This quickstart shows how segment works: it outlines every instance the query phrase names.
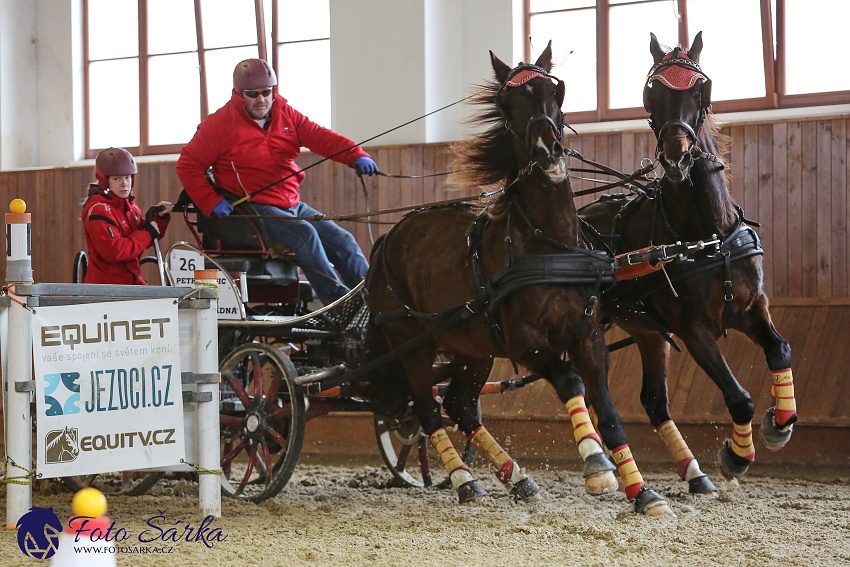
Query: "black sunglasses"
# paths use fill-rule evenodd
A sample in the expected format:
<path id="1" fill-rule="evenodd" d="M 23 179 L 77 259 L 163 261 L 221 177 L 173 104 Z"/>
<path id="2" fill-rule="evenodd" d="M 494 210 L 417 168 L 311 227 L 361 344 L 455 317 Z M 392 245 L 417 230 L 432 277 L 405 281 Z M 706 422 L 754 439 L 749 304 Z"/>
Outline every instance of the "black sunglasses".
<path id="1" fill-rule="evenodd" d="M 248 97 L 254 99 L 261 95 L 265 97 L 270 95 L 272 91 L 272 88 L 268 88 L 262 91 L 252 90 L 243 90 L 243 94 Z"/>

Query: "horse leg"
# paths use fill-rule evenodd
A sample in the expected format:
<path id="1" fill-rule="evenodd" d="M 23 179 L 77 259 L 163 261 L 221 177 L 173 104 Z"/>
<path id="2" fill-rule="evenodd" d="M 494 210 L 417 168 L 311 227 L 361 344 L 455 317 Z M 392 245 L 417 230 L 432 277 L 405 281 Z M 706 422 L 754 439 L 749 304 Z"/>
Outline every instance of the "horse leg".
<path id="1" fill-rule="evenodd" d="M 667 380 L 669 345 L 657 332 L 649 334 L 633 335 L 640 351 L 643 371 L 643 379 L 640 399 L 649 419 L 673 459 L 680 478 L 688 482 L 690 494 L 714 494 L 718 490 L 706 474 L 702 472 L 696 459 L 672 419 L 669 412 Z"/>
<path id="2" fill-rule="evenodd" d="M 614 467 L 603 451 L 603 445 L 612 450 L 616 468 L 624 482 L 626 495 L 629 501 L 634 503 L 637 512 L 651 516 L 662 515 L 674 515 L 664 499 L 645 484 L 631 454 L 620 419 L 611 401 L 607 386 L 608 354 L 598 328 L 592 328 L 586 336 L 568 351 L 574 365 L 562 360 L 555 352 L 539 350 L 529 356 L 522 362 L 549 379 L 569 413 L 580 455 L 585 464 L 586 490 L 592 494 L 617 491 L 618 483 L 613 473 Z M 599 434 L 595 429 L 585 399 L 585 384 L 589 384 L 591 401 L 598 419 Z M 587 377 L 583 382 L 581 376 Z"/>
<path id="3" fill-rule="evenodd" d="M 724 400 L 733 422 L 733 433 L 731 438 L 724 441 L 718 454 L 721 472 L 727 478 L 736 478 L 745 475 L 755 458 L 755 450 L 752 440 L 752 420 L 754 413 L 754 405 L 748 392 L 741 387 L 729 368 L 712 334 L 703 327 L 695 327 L 682 334 L 688 338 L 683 339 L 692 357 L 721 390 Z"/>
<path id="4" fill-rule="evenodd" d="M 463 504 L 477 499 L 487 494 L 486 490 L 480 485 L 460 456 L 445 430 L 439 407 L 433 396 L 432 381 L 433 376 L 431 366 L 436 352 L 433 348 L 421 347 L 402 357 L 409 382 L 413 399 L 413 408 L 419 419 L 423 430 L 439 455 L 449 475 L 452 485 L 458 493 L 459 503 Z M 466 377 L 463 372 L 457 372 L 451 383 L 454 388 L 463 390 L 471 387 L 476 395 L 480 391 L 481 385 L 476 388 L 465 382 Z"/>
<path id="5" fill-rule="evenodd" d="M 575 440 L 580 457 L 584 464 L 583 476 L 585 480 L 585 489 L 587 493 L 595 496 L 617 491 L 619 484 L 614 473 L 618 468 L 605 454 L 602 439 L 595 429 L 590 409 L 586 406 L 584 384 L 570 363 L 562 361 L 558 356 L 552 356 L 544 363 L 540 361 L 540 366 L 531 366 L 536 363 L 528 360 L 525 364 L 547 378 L 554 387 L 559 398 L 564 403 L 569 414 Z"/>
<path id="6" fill-rule="evenodd" d="M 767 410 L 762 419 L 759 435 L 761 445 L 771 451 L 777 451 L 785 446 L 790 439 L 794 424 L 798 419 L 791 366 L 791 350 L 789 345 L 777 332 L 772 322 L 765 297 L 761 296 L 734 327 L 739 330 L 764 350 L 767 364 L 772 373 L 772 391 L 776 404 Z"/>
<path id="7" fill-rule="evenodd" d="M 456 356 L 453 362 L 453 370 L 462 371 L 465 375 L 463 380 L 455 379 L 453 373 L 443 404 L 444 410 L 458 425 L 461 430 L 491 464 L 494 468 L 497 479 L 506 487 L 514 501 L 534 501 L 540 499 L 538 485 L 498 443 L 480 422 L 475 418 L 480 389 L 486 381 L 494 363 L 490 359 L 478 361 Z"/>

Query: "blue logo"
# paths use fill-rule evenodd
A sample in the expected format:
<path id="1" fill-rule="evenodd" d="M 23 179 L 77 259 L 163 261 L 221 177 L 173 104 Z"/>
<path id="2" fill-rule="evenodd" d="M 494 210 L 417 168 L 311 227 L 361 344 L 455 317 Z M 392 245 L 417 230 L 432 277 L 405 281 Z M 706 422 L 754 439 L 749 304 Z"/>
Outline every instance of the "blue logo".
<path id="1" fill-rule="evenodd" d="M 63 525 L 51 507 L 47 508 L 33 507 L 21 517 L 17 524 L 18 531 L 17 536 L 19 547 L 24 554 L 31 558 L 42 560 L 51 558 L 58 550 L 59 536 L 63 530 Z"/>
<path id="2" fill-rule="evenodd" d="M 46 383 L 44 390 L 46 409 L 45 415 L 50 416 L 54 416 L 76 414 L 80 413 L 80 409 L 78 405 L 80 398 L 80 386 L 78 382 L 80 375 L 78 372 L 67 372 L 65 373 L 55 373 L 43 375 L 43 379 Z"/>

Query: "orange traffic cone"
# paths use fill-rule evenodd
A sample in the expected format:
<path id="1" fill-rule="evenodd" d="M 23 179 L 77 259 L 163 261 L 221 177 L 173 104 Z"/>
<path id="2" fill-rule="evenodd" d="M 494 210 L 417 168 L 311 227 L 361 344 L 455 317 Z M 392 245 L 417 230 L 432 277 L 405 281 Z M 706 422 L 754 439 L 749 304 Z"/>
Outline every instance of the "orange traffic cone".
<path id="1" fill-rule="evenodd" d="M 59 538 L 58 549 L 49 562 L 50 567 L 116 567 L 116 552 L 114 542 L 106 541 L 105 536 L 110 525 L 110 519 L 105 515 L 108 507 L 106 497 L 96 488 L 86 487 L 77 492 L 72 499 L 72 508 L 73 516 Z M 92 538 L 93 533 L 98 537 Z"/>

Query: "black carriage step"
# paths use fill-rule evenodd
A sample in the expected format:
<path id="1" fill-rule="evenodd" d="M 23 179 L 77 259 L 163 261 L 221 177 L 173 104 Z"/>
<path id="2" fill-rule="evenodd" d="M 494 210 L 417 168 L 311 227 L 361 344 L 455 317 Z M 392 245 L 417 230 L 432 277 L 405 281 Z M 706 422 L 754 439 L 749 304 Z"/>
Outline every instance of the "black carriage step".
<path id="1" fill-rule="evenodd" d="M 240 412 L 245 411 L 244 404 L 237 397 L 232 399 L 227 399 L 221 400 L 220 405 L 220 412 L 225 413 L 236 412 Z"/>
<path id="2" fill-rule="evenodd" d="M 339 376 L 348 369 L 345 365 L 340 364 L 334 367 L 327 368 L 316 372 L 295 378 L 293 382 L 297 386 L 302 386 L 333 378 Z"/>

